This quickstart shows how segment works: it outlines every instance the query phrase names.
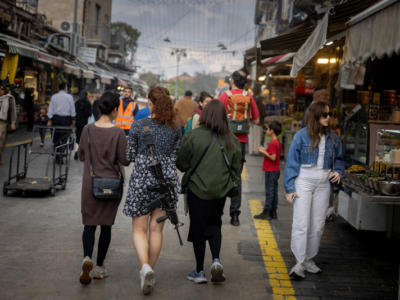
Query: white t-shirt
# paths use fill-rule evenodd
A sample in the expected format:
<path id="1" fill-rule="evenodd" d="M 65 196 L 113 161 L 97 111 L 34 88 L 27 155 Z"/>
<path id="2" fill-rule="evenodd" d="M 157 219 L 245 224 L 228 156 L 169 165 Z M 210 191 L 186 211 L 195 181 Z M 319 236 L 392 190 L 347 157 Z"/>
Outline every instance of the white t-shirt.
<path id="1" fill-rule="evenodd" d="M 319 150 L 317 164 L 317 169 L 319 170 L 323 169 L 324 160 L 325 148 L 325 135 L 321 135 L 323 136 L 320 136 Z"/>

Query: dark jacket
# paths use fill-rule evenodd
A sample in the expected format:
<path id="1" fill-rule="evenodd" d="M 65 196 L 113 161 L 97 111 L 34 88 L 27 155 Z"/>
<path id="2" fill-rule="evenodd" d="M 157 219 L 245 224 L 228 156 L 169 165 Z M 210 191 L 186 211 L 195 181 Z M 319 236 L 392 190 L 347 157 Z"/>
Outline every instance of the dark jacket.
<path id="1" fill-rule="evenodd" d="M 257 103 L 257 107 L 259 111 L 260 117 L 259 115 L 259 120 L 260 120 L 258 125 L 263 126 L 264 126 L 265 122 L 264 120 L 267 115 L 266 107 L 262 100 L 263 99 L 259 99 L 255 102 Z"/>
<path id="2" fill-rule="evenodd" d="M 306 121 L 305 117 L 306 119 L 306 114 L 310 106 L 313 102 L 308 106 L 307 106 L 303 113 L 302 124 L 302 128 L 305 128 L 306 126 Z"/>
<path id="3" fill-rule="evenodd" d="M 215 138 L 197 169 L 191 180 L 189 181 L 190 174 L 202 155 L 208 144 L 212 136 L 211 130 L 204 125 L 200 125 L 199 127 L 188 132 L 183 136 L 180 152 L 176 164 L 177 168 L 182 172 L 185 172 L 182 182 L 182 186 L 187 185 L 189 189 L 201 199 L 210 200 L 222 198 L 232 189 L 233 183 L 230 177 L 229 172 L 219 145 Z M 242 153 L 240 143 L 233 133 L 230 135 L 236 147 L 229 150 L 226 149 L 225 143 L 220 137 L 220 140 L 225 150 L 228 159 L 232 167 L 233 173 L 236 174 L 240 171 Z M 236 182 L 241 181 L 237 177 Z"/>
<path id="4" fill-rule="evenodd" d="M 100 113 L 98 107 L 98 100 L 95 100 L 93 103 L 92 108 L 93 114 L 96 121 L 98 121 L 100 117 Z"/>
<path id="5" fill-rule="evenodd" d="M 88 118 L 92 115 L 92 111 L 91 104 L 87 98 L 87 94 L 86 90 L 82 90 L 80 93 L 79 101 L 78 99 L 75 103 L 76 117 L 76 127 L 81 129 L 82 128 L 88 123 Z"/>

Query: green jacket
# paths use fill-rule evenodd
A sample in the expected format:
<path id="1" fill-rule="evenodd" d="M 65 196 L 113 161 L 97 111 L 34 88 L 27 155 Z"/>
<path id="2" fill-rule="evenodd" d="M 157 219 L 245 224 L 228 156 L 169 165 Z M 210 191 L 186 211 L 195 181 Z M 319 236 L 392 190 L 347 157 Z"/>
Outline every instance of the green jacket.
<path id="1" fill-rule="evenodd" d="M 233 188 L 233 183 L 230 177 L 229 172 L 219 145 L 215 138 L 211 145 L 190 181 L 188 177 L 196 165 L 207 146 L 212 136 L 211 130 L 204 125 L 200 125 L 199 127 L 186 133 L 183 138 L 176 165 L 180 171 L 185 173 L 182 182 L 183 187 L 187 185 L 192 192 L 202 199 L 209 200 L 218 199 L 224 197 Z M 231 132 L 231 137 L 236 147 L 229 150 L 226 149 L 225 141 L 220 138 L 221 143 L 224 148 L 234 174 L 239 172 L 241 164 L 241 149 L 239 140 Z M 238 184 L 241 179 L 235 176 L 235 180 Z"/>

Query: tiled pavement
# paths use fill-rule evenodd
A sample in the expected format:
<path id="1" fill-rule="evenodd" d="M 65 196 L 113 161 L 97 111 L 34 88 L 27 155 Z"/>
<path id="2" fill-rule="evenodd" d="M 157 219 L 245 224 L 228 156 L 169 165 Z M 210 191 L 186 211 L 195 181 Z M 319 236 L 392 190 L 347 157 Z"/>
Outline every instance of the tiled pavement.
<path id="1" fill-rule="evenodd" d="M 383 233 L 358 231 L 340 217 L 335 217 L 335 221 L 326 224 L 319 254 L 314 260 L 322 270 L 322 274 L 306 274 L 306 278 L 300 281 L 294 280 L 290 281 L 294 292 L 287 295 L 276 295 L 276 289 L 270 283 L 271 274 L 267 271 L 263 276 L 266 280 L 266 290 L 271 299 L 325 300 L 341 298 L 352 299 L 397 299 L 399 274 L 400 252 L 400 245 L 399 240 L 388 240 Z M 284 165 L 282 163 L 279 194 L 278 220 L 264 221 L 269 222 L 288 273 L 295 264 L 295 259 L 290 249 L 290 245 L 292 214 L 292 207 L 285 199 L 285 194 L 282 186 Z M 264 186 L 259 167 L 261 158 L 248 156 L 246 167 L 248 175 L 248 188 L 250 192 L 244 197 L 248 200 L 253 199 L 262 200 Z M 245 260 L 256 261 L 265 266 L 259 243 L 244 241 L 238 245 L 239 253 L 243 255 Z M 249 228 L 242 231 L 250 232 L 257 237 L 257 227 Z"/>

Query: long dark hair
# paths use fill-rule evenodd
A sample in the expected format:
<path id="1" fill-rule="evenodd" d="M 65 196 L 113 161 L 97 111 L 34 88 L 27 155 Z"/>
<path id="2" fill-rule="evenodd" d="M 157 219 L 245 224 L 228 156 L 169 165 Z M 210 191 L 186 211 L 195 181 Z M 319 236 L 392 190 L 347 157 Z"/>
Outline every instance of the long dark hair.
<path id="1" fill-rule="evenodd" d="M 202 92 L 201 93 L 199 98 L 199 105 L 198 108 L 202 110 L 203 110 L 203 108 L 200 104 L 201 103 L 203 103 L 204 102 L 206 98 L 210 98 L 213 99 L 213 95 L 212 97 L 208 92 L 204 91 Z"/>
<path id="2" fill-rule="evenodd" d="M 7 95 L 9 92 L 5 84 L 1 82 L 0 83 L 0 88 L 1 86 L 4 90 L 4 95 Z"/>
<path id="3" fill-rule="evenodd" d="M 313 151 L 315 147 L 319 145 L 320 141 L 320 135 L 324 135 L 328 134 L 332 136 L 330 123 L 327 127 L 320 125 L 320 120 L 325 112 L 325 108 L 330 106 L 324 102 L 316 102 L 311 104 L 307 112 L 306 116 L 306 120 L 307 132 L 310 137 L 310 150 Z M 332 141 L 334 143 L 333 138 Z"/>
<path id="4" fill-rule="evenodd" d="M 215 133 L 224 140 L 226 144 L 227 150 L 234 148 L 234 143 L 231 137 L 231 132 L 229 128 L 227 116 L 224 104 L 218 100 L 211 100 L 205 107 L 200 117 L 199 121 L 199 125 L 204 125 L 211 129 L 212 132 Z"/>
<path id="5" fill-rule="evenodd" d="M 176 116 L 172 100 L 169 91 L 165 87 L 159 86 L 155 86 L 150 89 L 148 96 L 149 101 L 153 103 L 152 116 L 153 120 L 159 123 L 175 129 L 177 128 L 177 123 L 175 120 Z"/>

